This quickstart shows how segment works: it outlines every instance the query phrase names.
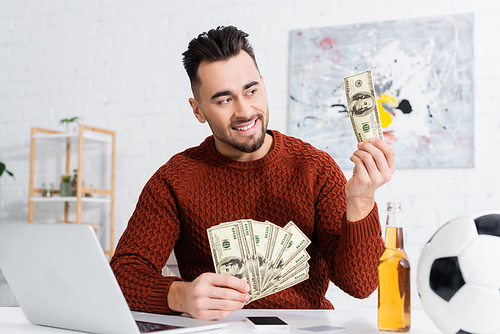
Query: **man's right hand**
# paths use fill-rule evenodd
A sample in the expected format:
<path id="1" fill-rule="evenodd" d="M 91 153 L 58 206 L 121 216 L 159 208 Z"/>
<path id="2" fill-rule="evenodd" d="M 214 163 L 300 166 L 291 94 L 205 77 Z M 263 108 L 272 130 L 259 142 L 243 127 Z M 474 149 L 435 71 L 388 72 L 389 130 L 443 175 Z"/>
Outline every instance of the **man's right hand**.
<path id="1" fill-rule="evenodd" d="M 167 296 L 167 300 L 169 307 L 172 311 L 187 313 L 195 318 L 207 320 L 219 319 L 227 316 L 235 310 L 242 308 L 249 299 L 249 293 L 250 287 L 245 281 L 230 275 L 226 275 L 210 273 L 204 273 L 198 277 L 192 282 L 186 282 L 176 281 L 172 282 Z"/>

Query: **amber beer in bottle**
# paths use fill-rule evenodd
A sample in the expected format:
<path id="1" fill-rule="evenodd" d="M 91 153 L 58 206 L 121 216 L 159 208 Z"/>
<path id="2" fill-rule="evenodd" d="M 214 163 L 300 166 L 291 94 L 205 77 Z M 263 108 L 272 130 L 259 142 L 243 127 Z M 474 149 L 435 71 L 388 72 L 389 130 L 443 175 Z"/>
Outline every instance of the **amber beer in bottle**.
<path id="1" fill-rule="evenodd" d="M 387 202 L 387 217 L 385 237 L 385 249 L 379 261 L 378 268 L 378 328 L 383 331 L 400 332 L 409 332 L 411 323 L 410 288 L 410 262 L 404 249 L 403 232 L 401 212 L 401 204 L 397 202 Z"/>

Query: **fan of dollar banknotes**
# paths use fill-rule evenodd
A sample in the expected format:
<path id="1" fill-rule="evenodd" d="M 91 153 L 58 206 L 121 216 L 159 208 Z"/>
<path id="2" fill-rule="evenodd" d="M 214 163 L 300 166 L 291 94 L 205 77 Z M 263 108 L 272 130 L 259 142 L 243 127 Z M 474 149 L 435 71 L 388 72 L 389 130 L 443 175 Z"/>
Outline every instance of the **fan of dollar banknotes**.
<path id="1" fill-rule="evenodd" d="M 261 222 L 250 219 L 244 219 L 220 224 L 207 230 L 216 273 L 233 275 L 246 281 L 250 286 L 250 302 L 267 296 L 285 289 L 308 279 L 309 275 L 309 266 L 308 261 L 310 257 L 306 250 L 307 246 L 311 243 L 305 234 L 291 221 L 283 228 L 267 221 Z"/>

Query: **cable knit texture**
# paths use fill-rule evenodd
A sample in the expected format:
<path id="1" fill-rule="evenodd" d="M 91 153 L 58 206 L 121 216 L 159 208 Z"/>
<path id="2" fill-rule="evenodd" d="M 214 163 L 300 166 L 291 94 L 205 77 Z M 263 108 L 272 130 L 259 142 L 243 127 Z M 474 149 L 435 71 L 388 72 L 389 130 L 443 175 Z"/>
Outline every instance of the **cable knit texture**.
<path id="1" fill-rule="evenodd" d="M 112 258 L 111 265 L 131 309 L 157 313 L 173 313 L 168 307 L 166 298 L 170 284 L 178 277 L 162 277 L 161 271 L 174 248 L 182 280 L 191 281 L 204 272 L 215 272 L 207 232 L 208 227 L 240 219 L 268 220 L 282 227 L 292 220 L 313 242 L 306 250 L 311 254 L 309 280 L 249 304 L 244 308 L 332 309 L 333 305 L 325 297 L 330 280 L 344 291 L 357 298 L 366 298 L 377 288 L 377 262 L 384 248 L 376 205 L 366 218 L 357 222 L 347 222 L 345 216 L 345 176 L 329 155 L 298 139 L 284 135 L 276 131 L 268 131 L 274 138 L 274 148 L 263 158 L 255 161 L 243 162 L 227 159 L 216 151 L 213 137 L 209 136 L 201 145 L 175 155 L 152 176 L 143 189 L 134 212 Z"/>

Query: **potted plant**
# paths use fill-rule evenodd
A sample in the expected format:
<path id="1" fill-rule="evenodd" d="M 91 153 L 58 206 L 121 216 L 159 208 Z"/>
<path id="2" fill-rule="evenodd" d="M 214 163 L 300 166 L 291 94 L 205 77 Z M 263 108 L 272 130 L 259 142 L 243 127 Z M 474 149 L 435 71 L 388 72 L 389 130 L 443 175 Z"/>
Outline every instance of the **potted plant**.
<path id="1" fill-rule="evenodd" d="M 61 177 L 60 192 L 60 196 L 62 197 L 71 195 L 70 189 L 70 185 L 71 175 L 62 175 Z"/>
<path id="2" fill-rule="evenodd" d="M 78 132 L 78 128 L 79 124 L 78 124 L 81 118 L 79 117 L 74 117 L 70 118 L 61 119 L 59 124 L 67 126 L 66 127 L 66 132 L 70 133 L 74 133 Z"/>
<path id="3" fill-rule="evenodd" d="M 6 168 L 5 164 L 1 162 L 0 163 L 0 177 L 2 176 L 5 171 L 8 175 L 9 175 L 15 179 L 14 174 L 8 170 Z"/>
<path id="4" fill-rule="evenodd" d="M 6 167 L 4 163 L 0 162 L 0 178 L 4 172 L 5 172 L 12 177 L 15 178 L 13 173 L 6 169 Z"/>

